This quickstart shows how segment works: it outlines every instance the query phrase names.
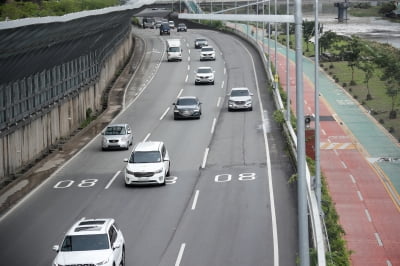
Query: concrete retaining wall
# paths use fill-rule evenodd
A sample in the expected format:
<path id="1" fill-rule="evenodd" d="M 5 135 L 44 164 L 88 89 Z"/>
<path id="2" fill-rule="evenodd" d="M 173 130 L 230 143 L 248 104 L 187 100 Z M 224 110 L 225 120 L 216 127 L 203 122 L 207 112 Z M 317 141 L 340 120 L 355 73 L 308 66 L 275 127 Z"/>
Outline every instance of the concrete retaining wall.
<path id="1" fill-rule="evenodd" d="M 81 124 L 86 118 L 86 111 L 89 107 L 94 111 L 102 110 L 102 104 L 101 99 L 104 91 L 113 79 L 117 71 L 127 59 L 132 48 L 133 43 L 132 36 L 129 34 L 124 40 L 120 42 L 119 46 L 114 48 L 114 52 L 107 58 L 103 65 L 98 79 L 94 84 L 80 90 L 78 94 L 72 95 L 57 103 L 51 106 L 40 114 L 32 121 L 19 127 L 11 133 L 0 138 L 0 183 L 12 175 L 14 175 L 34 162 L 46 152 L 64 139 L 69 137 Z"/>

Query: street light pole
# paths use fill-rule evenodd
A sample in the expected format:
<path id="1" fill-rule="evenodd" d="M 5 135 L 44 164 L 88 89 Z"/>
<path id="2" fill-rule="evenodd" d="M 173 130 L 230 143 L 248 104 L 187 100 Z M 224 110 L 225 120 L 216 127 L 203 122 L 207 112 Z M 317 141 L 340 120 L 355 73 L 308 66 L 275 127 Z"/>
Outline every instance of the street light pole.
<path id="1" fill-rule="evenodd" d="M 296 103 L 297 125 L 297 169 L 298 173 L 297 177 L 298 185 L 298 214 L 299 236 L 299 252 L 300 266 L 310 266 L 309 249 L 308 222 L 307 195 L 306 168 L 305 145 L 305 128 L 304 105 L 303 78 L 303 57 L 302 50 L 303 52 L 302 37 L 303 33 L 302 26 L 302 11 L 301 0 L 295 0 L 295 13 L 296 57 Z"/>

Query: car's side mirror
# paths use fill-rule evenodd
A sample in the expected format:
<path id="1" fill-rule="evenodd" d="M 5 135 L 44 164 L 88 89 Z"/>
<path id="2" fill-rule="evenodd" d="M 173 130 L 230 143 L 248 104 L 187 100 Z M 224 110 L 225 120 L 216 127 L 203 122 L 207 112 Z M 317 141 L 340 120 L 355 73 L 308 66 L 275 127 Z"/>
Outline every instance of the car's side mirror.
<path id="1" fill-rule="evenodd" d="M 59 245 L 54 245 L 52 249 L 54 249 L 52 250 L 58 252 L 59 250 Z"/>
<path id="2" fill-rule="evenodd" d="M 128 158 L 124 158 L 123 160 L 124 162 L 128 162 L 129 161 Z"/>
<path id="3" fill-rule="evenodd" d="M 171 104 L 174 105 L 176 105 L 176 103 Z"/>
<path id="4" fill-rule="evenodd" d="M 128 130 L 127 133 L 130 134 L 131 134 L 131 130 Z"/>
<path id="5" fill-rule="evenodd" d="M 250 93 L 250 96 L 253 96 L 253 93 Z"/>
<path id="6" fill-rule="evenodd" d="M 112 248 L 113 246 L 113 250 L 114 249 L 120 248 L 121 244 L 118 242 L 114 242 Z"/>

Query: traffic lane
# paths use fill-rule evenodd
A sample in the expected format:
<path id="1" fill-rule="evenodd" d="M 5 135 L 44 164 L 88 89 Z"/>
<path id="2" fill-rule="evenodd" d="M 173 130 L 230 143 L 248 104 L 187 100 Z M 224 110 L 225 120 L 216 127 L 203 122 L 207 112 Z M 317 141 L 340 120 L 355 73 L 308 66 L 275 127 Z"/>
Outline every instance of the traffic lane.
<path id="1" fill-rule="evenodd" d="M 208 167 L 202 171 L 194 194 L 170 246 L 165 255 L 161 265 L 174 265 L 180 259 L 180 265 L 192 265 L 196 266 L 207 265 L 273 265 L 273 245 L 271 227 L 267 202 L 265 168 L 257 166 L 221 168 L 217 167 Z M 185 248 L 179 259 L 178 252 L 183 244 Z"/>
<path id="2" fill-rule="evenodd" d="M 253 128 L 257 128 L 256 132 L 261 133 L 260 126 L 264 128 L 267 135 L 271 167 L 271 184 L 273 187 L 275 201 L 278 239 L 279 247 L 279 260 L 282 265 L 292 265 L 296 259 L 297 248 L 297 218 L 296 189 L 295 185 L 290 182 L 290 179 L 296 171 L 286 151 L 287 147 L 286 141 L 282 137 L 281 128 L 274 120 L 272 115 L 275 110 L 272 96 L 269 89 L 267 88 L 268 84 L 262 62 L 259 58 L 259 54 L 251 45 L 236 38 L 230 42 L 237 43 L 246 47 L 247 59 L 239 56 L 241 55 L 234 50 L 227 49 L 229 46 L 225 45 L 224 55 L 226 55 L 226 66 L 239 65 L 231 68 L 227 67 L 229 76 L 240 77 L 240 73 L 237 73 L 237 69 L 241 63 L 237 62 L 248 62 L 249 59 L 252 66 L 244 66 L 245 69 L 253 68 L 256 74 L 253 82 L 257 81 L 259 88 L 260 102 L 258 103 L 256 92 L 253 100 L 262 108 L 254 111 L 263 113 L 263 117 L 260 118 L 260 123 L 254 123 Z M 262 142 L 255 141 L 247 144 L 255 148 Z M 234 81 L 240 82 L 240 78 Z M 226 159 L 225 156 L 219 159 Z M 247 77 L 244 81 L 248 81 Z M 241 156 L 238 153 L 237 157 Z M 234 127 L 230 130 L 233 131 Z"/>

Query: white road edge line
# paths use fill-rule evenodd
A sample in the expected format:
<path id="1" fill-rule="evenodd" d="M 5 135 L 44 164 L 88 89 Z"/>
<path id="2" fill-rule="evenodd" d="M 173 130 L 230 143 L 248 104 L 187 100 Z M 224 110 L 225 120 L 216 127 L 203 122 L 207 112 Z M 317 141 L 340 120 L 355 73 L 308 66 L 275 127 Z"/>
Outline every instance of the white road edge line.
<path id="1" fill-rule="evenodd" d="M 211 134 L 215 133 L 214 132 L 217 120 L 215 117 L 213 120 L 213 123 L 211 129 Z"/>
<path id="2" fill-rule="evenodd" d="M 170 107 L 168 107 L 162 115 L 159 120 L 163 120 L 163 119 L 166 115 L 170 109 Z"/>
<path id="3" fill-rule="evenodd" d="M 274 266 L 279 266 L 279 252 L 278 239 L 276 215 L 273 185 L 272 181 L 271 162 L 269 147 L 266 129 L 265 125 L 261 128 L 263 128 L 263 135 L 264 139 L 266 156 L 267 164 L 267 171 L 268 183 L 270 194 L 269 192 L 270 202 L 271 219 L 273 238 Z M 264 111 L 261 99 L 259 86 L 257 76 L 255 69 L 255 64 L 252 56 L 248 49 L 242 44 L 241 44 L 243 48 L 247 51 L 252 62 L 253 67 L 253 71 L 255 79 L 258 98 L 259 103 L 260 107 L 261 118 L 262 121 L 266 121 L 264 115 Z"/>
<path id="4" fill-rule="evenodd" d="M 194 210 L 195 210 L 197 203 L 199 192 L 199 190 L 196 190 L 192 205 L 191 209 Z"/>
<path id="5" fill-rule="evenodd" d="M 144 139 L 143 141 L 145 141 L 143 142 L 147 141 L 151 134 L 152 133 L 148 133 Z"/>
<path id="6" fill-rule="evenodd" d="M 116 173 L 109 182 L 106 186 L 105 189 L 108 189 L 116 178 L 121 172 L 122 171 L 117 171 Z"/>
<path id="7" fill-rule="evenodd" d="M 205 150 L 204 156 L 203 157 L 203 161 L 201 167 L 202 168 L 204 169 L 206 164 L 207 159 L 209 151 L 209 150 L 208 146 Z"/>
<path id="8" fill-rule="evenodd" d="M 182 243 L 178 254 L 177 259 L 175 263 L 175 266 L 179 266 L 181 262 L 183 255 L 184 250 L 186 245 L 185 243 Z"/>

